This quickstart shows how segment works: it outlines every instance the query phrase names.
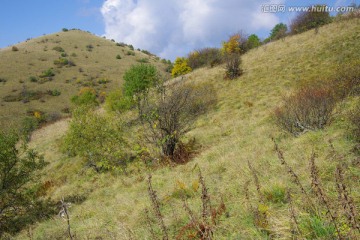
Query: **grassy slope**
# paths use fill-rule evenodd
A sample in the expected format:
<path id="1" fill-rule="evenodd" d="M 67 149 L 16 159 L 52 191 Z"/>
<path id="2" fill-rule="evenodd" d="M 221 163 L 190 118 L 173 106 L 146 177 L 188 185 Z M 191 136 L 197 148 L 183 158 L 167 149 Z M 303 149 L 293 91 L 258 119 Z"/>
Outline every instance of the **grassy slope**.
<path id="1" fill-rule="evenodd" d="M 0 49 L 0 78 L 5 79 L 6 83 L 0 83 L 0 125 L 4 126 L 13 125 L 17 126 L 19 122 L 28 110 L 39 110 L 48 113 L 59 112 L 64 108 L 70 106 L 70 97 L 76 94 L 81 87 L 104 78 L 111 81 L 107 84 L 99 84 L 95 87 L 99 92 L 114 88 L 120 85 L 122 81 L 122 75 L 128 68 L 138 60 L 144 58 L 148 58 L 150 62 L 156 65 L 162 70 L 164 69 L 163 64 L 151 57 L 139 51 L 133 56 L 126 55 L 130 48 L 117 46 L 114 42 L 98 37 L 87 32 L 76 30 L 72 30 L 67 32 L 61 32 L 32 39 L 16 45 L 19 51 L 12 51 L 11 47 Z M 34 100 L 25 104 L 21 102 L 7 102 L 3 101 L 3 97 L 10 95 L 15 95 L 20 93 L 25 85 L 28 90 L 45 92 L 48 90 L 52 90 L 56 89 L 61 91 L 61 95 L 55 97 L 48 95 L 43 96 L 40 100 Z M 60 57 L 60 52 L 53 50 L 53 48 L 58 46 L 62 47 L 68 56 L 67 58 L 75 63 L 77 66 L 57 68 L 53 62 Z M 55 75 L 53 80 L 42 84 L 38 82 L 30 82 L 29 76 L 39 76 L 45 69 L 54 68 Z M 92 51 L 88 51 L 86 45 L 93 45 Z M 122 59 L 116 59 L 118 53 Z"/>
<path id="2" fill-rule="evenodd" d="M 218 91 L 219 103 L 215 110 L 200 118 L 188 136 L 194 136 L 203 146 L 201 153 L 191 163 L 173 168 L 163 168 L 153 172 L 153 185 L 164 204 L 163 211 L 167 225 L 180 224 L 173 219 L 187 219 L 180 200 L 170 196 L 178 187 L 177 182 L 182 182 L 189 186 L 197 179 L 197 172 L 193 170 L 195 165 L 200 165 L 214 203 L 222 196 L 227 207 L 228 217 L 224 218 L 216 230 L 215 239 L 257 239 L 265 237 L 253 225 L 244 194 L 244 183 L 251 178 L 247 165 L 248 160 L 259 173 L 259 180 L 264 189 L 289 185 L 289 178 L 277 159 L 270 137 L 274 136 L 285 153 L 286 158 L 306 185 L 309 181 L 308 159 L 313 150 L 319 154 L 317 161 L 323 179 L 331 179 L 336 162 L 326 157 L 330 152 L 329 140 L 333 141 L 335 149 L 341 154 L 349 153 L 353 143 L 347 137 L 347 122 L 340 116 L 326 130 L 308 133 L 296 138 L 283 133 L 275 125 L 271 117 L 271 110 L 280 103 L 282 95 L 287 93 L 304 80 L 325 79 L 334 75 L 338 65 L 359 59 L 360 48 L 360 20 L 336 23 L 322 27 L 317 35 L 312 31 L 275 42 L 251 51 L 243 56 L 244 75 L 236 81 L 223 81 L 224 70 L 222 66 L 210 69 L 200 69 L 187 76 L 187 81 L 205 81 L 212 82 Z M 126 176 L 111 174 L 97 174 L 82 168 L 80 159 L 68 159 L 57 151 L 57 142 L 60 136 L 59 129 L 66 130 L 65 126 L 50 126 L 34 137 L 32 144 L 42 151 L 50 162 L 44 178 L 52 181 L 53 186 L 47 192 L 54 199 L 73 194 L 83 194 L 89 196 L 83 204 L 74 204 L 71 209 L 72 228 L 80 238 L 101 236 L 105 239 L 127 239 L 132 231 L 136 239 L 144 239 L 149 236 L 144 218 L 143 209 L 149 205 L 149 200 L 147 195 L 146 172 Z M 286 204 L 269 204 L 270 227 L 276 234 L 276 238 L 288 239 L 289 216 Z M 65 238 L 66 223 L 57 217 L 33 227 L 34 239 Z M 360 203 L 359 180 L 360 172 L 358 166 L 351 164 L 355 156 L 348 154 L 341 160 L 351 166 L 347 175 L 357 207 Z M 199 209 L 200 203 L 199 197 L 190 199 L 190 205 L 195 209 Z M 256 203 L 256 187 L 250 185 L 250 197 Z M 334 190 L 334 184 L 326 184 L 327 189 Z M 346 109 L 346 101 L 339 109 Z M 18 235 L 18 239 L 23 239 L 25 234 Z"/>

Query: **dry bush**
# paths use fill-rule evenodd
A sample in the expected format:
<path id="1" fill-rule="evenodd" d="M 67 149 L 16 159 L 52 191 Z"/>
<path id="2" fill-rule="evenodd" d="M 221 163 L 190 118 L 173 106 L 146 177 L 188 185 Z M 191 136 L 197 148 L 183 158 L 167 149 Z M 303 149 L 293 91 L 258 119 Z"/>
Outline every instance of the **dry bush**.
<path id="1" fill-rule="evenodd" d="M 225 56 L 226 68 L 225 79 L 234 79 L 242 75 L 243 71 L 241 68 L 241 58 L 240 54 L 234 53 L 230 54 L 226 54 Z"/>
<path id="2" fill-rule="evenodd" d="M 212 107 L 217 102 L 216 93 L 212 85 L 206 84 L 188 84 L 181 82 L 169 85 L 163 90 L 159 92 L 153 92 L 153 95 L 143 99 L 141 106 L 142 117 L 143 123 L 148 133 L 147 135 L 150 142 L 159 146 L 163 155 L 174 161 L 176 150 L 181 139 L 184 134 L 189 131 L 192 125 L 196 120 L 198 116 L 204 113 Z"/>
<path id="3" fill-rule="evenodd" d="M 332 81 L 331 85 L 334 90 L 337 97 L 341 99 L 345 98 L 348 96 L 360 95 L 360 63 L 359 61 L 351 64 L 342 65 L 337 69 L 337 73 L 333 80 Z"/>
<path id="4" fill-rule="evenodd" d="M 283 105 L 275 109 L 274 114 L 276 120 L 279 127 L 287 131 L 296 136 L 304 132 L 311 130 L 323 129 L 332 119 L 335 106 L 336 106 L 337 100 L 331 89 L 324 87 L 320 87 L 316 88 L 312 87 L 303 87 L 298 91 L 283 99 Z"/>
<path id="5" fill-rule="evenodd" d="M 189 54 L 187 59 L 188 61 L 188 65 L 193 69 L 194 69 L 206 66 L 213 67 L 217 65 L 222 63 L 223 61 L 220 49 L 216 48 L 202 48 L 204 49 L 197 50 Z"/>
<path id="6" fill-rule="evenodd" d="M 311 29 L 317 28 L 323 25 L 330 23 L 332 19 L 331 18 L 330 13 L 325 11 L 321 11 L 324 6 L 322 5 L 317 5 L 313 6 L 310 6 L 310 11 L 306 12 L 302 12 L 297 15 L 292 21 L 290 25 L 291 33 L 292 34 L 298 34 L 307 31 Z"/>

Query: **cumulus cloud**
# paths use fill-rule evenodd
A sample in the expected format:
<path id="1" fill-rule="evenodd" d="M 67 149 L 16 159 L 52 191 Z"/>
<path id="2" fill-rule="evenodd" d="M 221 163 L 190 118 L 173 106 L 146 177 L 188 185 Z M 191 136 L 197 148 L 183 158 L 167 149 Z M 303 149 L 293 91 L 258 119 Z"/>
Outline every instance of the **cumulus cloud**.
<path id="1" fill-rule="evenodd" d="M 106 0 L 103 5 L 101 11 L 105 25 L 105 35 L 120 42 L 128 43 L 133 45 L 137 48 L 146 49 L 164 58 L 168 58 L 173 60 L 176 56 L 183 56 L 195 49 L 211 46 L 217 46 L 231 34 L 236 32 L 242 30 L 250 34 L 260 31 L 269 30 L 280 21 L 275 14 L 261 13 L 261 4 L 280 2 L 276 0 L 164 0 Z"/>

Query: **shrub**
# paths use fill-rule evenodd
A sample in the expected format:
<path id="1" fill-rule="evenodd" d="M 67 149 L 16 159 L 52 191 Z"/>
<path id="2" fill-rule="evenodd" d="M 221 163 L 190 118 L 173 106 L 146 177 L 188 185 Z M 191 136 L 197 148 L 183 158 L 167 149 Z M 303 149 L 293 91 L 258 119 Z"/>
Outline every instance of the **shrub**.
<path id="1" fill-rule="evenodd" d="M 227 42 L 223 42 L 223 46 L 222 51 L 223 52 L 226 64 L 226 68 L 225 79 L 234 79 L 240 76 L 243 72 L 241 68 L 240 69 L 241 60 L 240 55 L 243 51 L 240 44 L 242 38 L 240 34 L 235 34 L 231 36 L 230 36 Z"/>
<path id="2" fill-rule="evenodd" d="M 80 89 L 79 93 L 71 98 L 72 103 L 73 103 L 78 106 L 87 106 L 91 107 L 99 105 L 98 104 L 96 92 L 93 88 L 87 87 L 83 87 L 85 88 Z"/>
<path id="3" fill-rule="evenodd" d="M 19 50 L 16 46 L 12 46 L 12 51 L 19 51 Z"/>
<path id="4" fill-rule="evenodd" d="M 187 58 L 188 64 L 191 69 L 194 69 L 202 67 L 207 66 L 213 67 L 214 66 L 222 63 L 222 58 L 221 51 L 217 48 L 204 48 L 190 53 Z"/>
<path id="5" fill-rule="evenodd" d="M 69 62 L 68 59 L 64 58 L 60 58 L 56 60 L 54 60 L 54 64 L 58 67 L 60 68 L 61 67 L 68 65 Z"/>
<path id="6" fill-rule="evenodd" d="M 34 184 L 38 171 L 42 169 L 46 164 L 42 156 L 33 150 L 29 149 L 25 146 L 18 148 L 19 136 L 13 133 L 0 132 L 0 181 L 1 185 L 0 198 L 0 239 L 5 233 L 14 234 L 19 231 L 27 225 L 34 223 L 38 220 L 46 218 L 53 214 L 46 201 L 41 201 L 37 195 Z"/>
<path id="7" fill-rule="evenodd" d="M 0 83 L 6 83 L 8 81 L 4 78 L 0 78 Z"/>
<path id="8" fill-rule="evenodd" d="M 60 96 L 61 94 L 61 92 L 59 90 L 55 89 L 53 90 L 48 90 L 47 93 L 51 96 Z"/>
<path id="9" fill-rule="evenodd" d="M 130 109 L 132 105 L 132 99 L 128 97 L 124 96 L 123 91 L 120 89 L 119 89 L 109 93 L 105 101 L 105 108 L 109 111 L 114 111 L 120 113 L 121 113 Z"/>
<path id="10" fill-rule="evenodd" d="M 121 59 L 121 57 L 119 53 L 117 56 L 116 54 L 116 59 Z"/>
<path id="11" fill-rule="evenodd" d="M 61 52 L 61 57 L 67 57 L 68 56 L 64 51 L 62 54 Z"/>
<path id="12" fill-rule="evenodd" d="M 134 51 L 134 49 L 133 45 L 129 45 L 127 46 L 131 49 L 130 50 Z"/>
<path id="13" fill-rule="evenodd" d="M 185 58 L 181 58 L 179 57 L 177 58 L 176 59 L 174 65 L 171 72 L 172 77 L 177 77 L 188 73 L 192 71 L 191 67 L 189 66 L 187 60 Z"/>
<path id="14" fill-rule="evenodd" d="M 52 49 L 58 52 L 65 52 L 65 51 L 62 47 L 58 46 L 57 46 Z"/>
<path id="15" fill-rule="evenodd" d="M 97 83 L 100 84 L 106 84 L 110 82 L 110 80 L 106 78 L 102 78 L 98 80 Z"/>
<path id="16" fill-rule="evenodd" d="M 291 34 L 296 34 L 301 33 L 307 31 L 311 29 L 317 28 L 326 24 L 330 23 L 332 20 L 330 15 L 329 12 L 322 10 L 325 6 L 326 5 L 316 5 L 311 7 L 310 6 L 310 11 L 306 12 L 302 12 L 297 15 L 292 21 L 290 26 L 291 32 Z"/>
<path id="17" fill-rule="evenodd" d="M 62 28 L 62 31 L 65 32 L 70 31 L 66 28 Z"/>
<path id="18" fill-rule="evenodd" d="M 129 56 L 135 56 L 135 52 L 133 51 L 127 51 L 126 55 Z"/>
<path id="19" fill-rule="evenodd" d="M 332 119 L 333 113 L 337 100 L 334 96 L 334 93 L 329 88 L 323 87 L 313 88 L 315 87 L 304 87 L 293 94 L 283 99 L 283 105 L 275 109 L 274 113 L 278 126 L 296 136 L 306 131 L 312 130 L 323 129 Z"/>
<path id="20" fill-rule="evenodd" d="M 153 143 L 160 147 L 162 154 L 174 161 L 174 154 L 177 146 L 182 136 L 189 130 L 190 126 L 194 123 L 198 116 L 204 113 L 212 107 L 216 102 L 216 93 L 213 87 L 207 84 L 198 85 L 192 84 L 185 84 L 181 82 L 166 87 L 165 91 L 157 92 L 153 98 L 146 98 L 142 100 L 141 107 L 142 118 L 144 121 L 144 125 L 149 131 L 149 139 L 153 139 Z"/>
<path id="21" fill-rule="evenodd" d="M 126 165 L 126 160 L 124 157 L 124 150 L 125 142 L 122 136 L 122 127 L 120 123 L 104 116 L 98 114 L 86 107 L 82 106 L 74 110 L 72 120 L 68 131 L 63 139 L 62 148 L 64 151 L 70 155 L 77 155 L 85 158 L 87 162 L 87 166 L 93 167 L 98 172 L 105 170 L 109 170 L 118 167 L 124 168 Z"/>
<path id="22" fill-rule="evenodd" d="M 261 42 L 259 38 L 256 34 L 253 34 L 249 36 L 246 42 L 246 50 L 248 50 L 259 47 L 261 44 Z"/>
<path id="23" fill-rule="evenodd" d="M 230 54 L 226 54 L 225 57 L 226 66 L 225 79 L 234 79 L 242 75 L 243 71 L 241 68 L 241 58 L 240 54 L 236 53 L 232 53 Z"/>
<path id="24" fill-rule="evenodd" d="M 33 76 L 30 76 L 29 78 L 30 82 L 37 82 L 38 81 L 37 77 Z"/>
<path id="25" fill-rule="evenodd" d="M 51 77 L 55 76 L 55 73 L 54 73 L 52 68 L 50 68 L 42 72 L 42 74 L 38 77 L 42 78 Z"/>
<path id="26" fill-rule="evenodd" d="M 142 63 L 149 63 L 149 59 L 147 58 L 140 58 L 142 59 L 138 59 L 135 61 Z"/>
<path id="27" fill-rule="evenodd" d="M 25 142 L 26 142 L 30 141 L 31 137 L 31 133 L 38 128 L 39 124 L 39 123 L 35 117 L 33 116 L 27 116 L 22 120 L 20 132 L 22 137 L 24 137 Z"/>
<path id="28" fill-rule="evenodd" d="M 86 46 L 86 50 L 90 52 L 92 51 L 94 47 L 92 46 L 94 45 L 89 44 L 87 45 Z"/>

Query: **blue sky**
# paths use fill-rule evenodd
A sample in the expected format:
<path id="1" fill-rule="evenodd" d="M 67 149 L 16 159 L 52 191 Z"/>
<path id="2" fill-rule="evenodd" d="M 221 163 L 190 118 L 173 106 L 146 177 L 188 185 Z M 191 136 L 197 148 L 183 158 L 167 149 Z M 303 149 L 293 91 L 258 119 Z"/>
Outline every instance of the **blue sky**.
<path id="1" fill-rule="evenodd" d="M 177 56 L 185 56 L 189 51 L 204 47 L 216 47 L 231 34 L 242 30 L 248 34 L 256 33 L 262 38 L 267 37 L 272 27 L 279 22 L 288 23 L 296 13 L 261 13 L 261 5 L 266 4 L 283 4 L 287 7 L 292 6 L 306 6 L 319 3 L 331 6 L 348 6 L 353 0 L 330 0 L 326 1 L 296 0 L 60 0 L 0 0 L 0 48 L 21 42 L 27 39 L 59 31 L 63 28 L 77 28 L 88 31 L 100 36 L 104 35 L 119 42 L 125 42 L 133 45 L 137 48 L 145 49 L 165 58 L 173 59 Z M 359 4 L 359 0 L 354 2 Z"/>

